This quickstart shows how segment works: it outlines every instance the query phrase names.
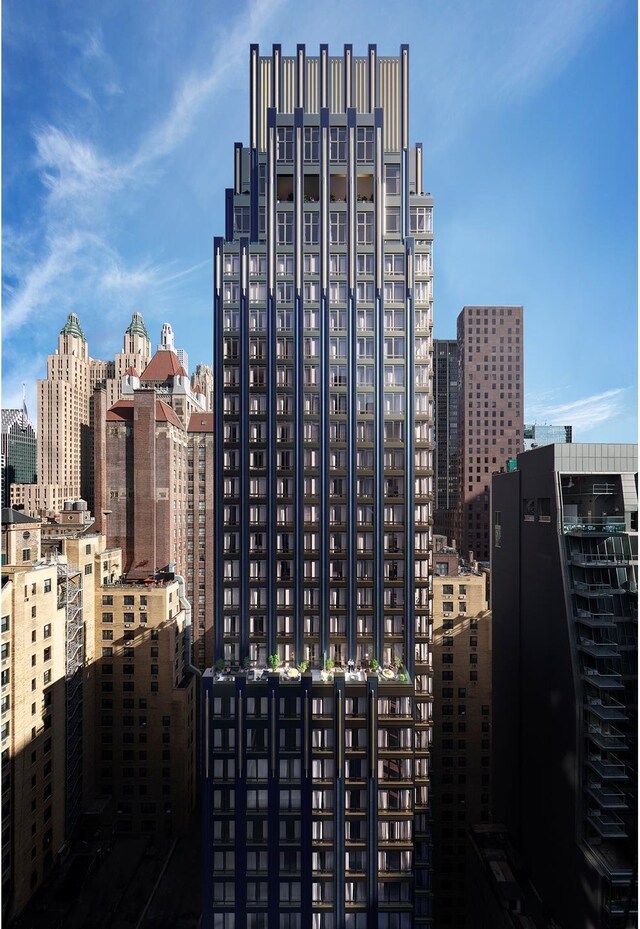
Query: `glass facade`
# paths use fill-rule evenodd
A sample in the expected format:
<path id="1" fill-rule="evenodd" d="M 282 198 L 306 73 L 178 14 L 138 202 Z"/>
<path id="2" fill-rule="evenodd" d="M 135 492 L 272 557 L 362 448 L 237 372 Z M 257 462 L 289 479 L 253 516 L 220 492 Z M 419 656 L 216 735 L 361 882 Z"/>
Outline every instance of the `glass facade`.
<path id="1" fill-rule="evenodd" d="M 307 56 L 303 45 L 292 57 L 282 57 L 279 46 L 266 58 L 253 45 L 250 54 L 250 146 L 235 145 L 234 187 L 226 192 L 226 237 L 214 239 L 215 485 L 221 492 L 215 518 L 215 656 L 229 671 L 220 681 L 211 673 L 204 680 L 205 808 L 205 926 L 405 927 L 430 924 L 430 839 L 428 781 L 431 706 L 430 603 L 432 495 L 432 198 L 422 192 L 422 149 L 408 144 L 408 47 L 392 58 L 377 57 L 375 45 L 360 59 L 346 45 L 343 57 Z M 257 679 L 268 660 L 282 672 Z"/>
<path id="2" fill-rule="evenodd" d="M 545 424 L 524 424 L 524 451 L 544 445 L 561 443 L 563 444 L 572 442 L 572 426 L 557 426 Z"/>

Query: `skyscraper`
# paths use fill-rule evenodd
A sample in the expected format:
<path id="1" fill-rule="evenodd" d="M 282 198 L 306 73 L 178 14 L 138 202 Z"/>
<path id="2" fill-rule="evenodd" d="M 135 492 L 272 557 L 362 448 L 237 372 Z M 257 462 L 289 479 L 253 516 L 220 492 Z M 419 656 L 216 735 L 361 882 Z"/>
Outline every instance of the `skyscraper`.
<path id="1" fill-rule="evenodd" d="M 550 914 L 566 929 L 626 929 L 637 924 L 637 585 L 638 539 L 637 446 L 619 444 L 554 444 L 519 454 L 515 471 L 494 476 L 492 497 L 493 519 L 492 572 L 494 724 L 494 815 L 506 826 Z"/>
<path id="2" fill-rule="evenodd" d="M 458 420 L 459 501 L 457 539 L 465 557 L 471 552 L 476 560 L 489 560 L 490 494 L 491 475 L 502 468 L 523 449 L 523 414 L 524 404 L 523 381 L 524 360 L 523 351 L 523 310 L 521 306 L 476 306 L 463 308 L 457 319 L 457 334 L 459 359 Z"/>
<path id="3" fill-rule="evenodd" d="M 434 533 L 446 536 L 450 544 L 455 538 L 459 491 L 458 454 L 458 432 L 457 428 L 458 408 L 458 345 L 456 340 L 436 340 L 434 342 L 434 385 L 435 443 L 434 466 L 435 485 Z"/>
<path id="4" fill-rule="evenodd" d="M 25 404 L 22 409 L 2 409 L 2 415 L 0 444 L 0 454 L 2 458 L 2 506 L 8 506 L 10 498 L 10 488 L 12 483 L 35 483 L 37 476 L 37 442 L 35 426 L 29 420 Z"/>
<path id="5" fill-rule="evenodd" d="M 342 56 L 330 57 L 326 45 L 312 58 L 301 44 L 290 58 L 276 45 L 269 57 L 250 50 L 250 144 L 234 148 L 234 185 L 226 194 L 226 237 L 214 239 L 215 483 L 225 495 L 215 514 L 215 651 L 221 674 L 204 676 L 204 925 L 254 929 L 259 926 L 402 927 L 430 925 L 430 835 L 428 781 L 431 705 L 429 588 L 432 491 L 432 198 L 422 190 L 422 147 L 408 145 L 408 46 L 396 57 L 379 57 L 375 45 L 358 58 L 347 45 Z M 287 669 L 254 682 L 237 671 L 241 662 L 253 664 L 251 678 L 259 676 L 267 658 Z"/>
<path id="6" fill-rule="evenodd" d="M 58 336 L 58 349 L 47 358 L 47 377 L 38 381 L 37 483 L 18 483 L 10 491 L 11 504 L 35 516 L 44 513 L 56 513 L 62 510 L 65 499 L 85 499 L 93 511 L 93 425 L 92 392 L 98 384 L 105 387 L 109 405 L 119 400 L 123 375 L 129 370 L 139 375 L 150 360 L 150 341 L 141 315 L 135 312 L 123 338 L 123 350 L 110 361 L 93 360 L 88 354 L 88 344 L 78 316 L 71 312 Z"/>

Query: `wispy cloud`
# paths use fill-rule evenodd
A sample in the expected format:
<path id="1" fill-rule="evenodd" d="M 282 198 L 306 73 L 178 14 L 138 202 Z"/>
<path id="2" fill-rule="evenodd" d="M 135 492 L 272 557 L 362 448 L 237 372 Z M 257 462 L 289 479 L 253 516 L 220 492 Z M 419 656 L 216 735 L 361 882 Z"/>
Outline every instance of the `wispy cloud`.
<path id="1" fill-rule="evenodd" d="M 425 100 L 430 115 L 434 120 L 433 144 L 440 149 L 445 148 L 480 114 L 536 92 L 566 68 L 617 5 L 617 0 L 479 0 L 475 3 L 454 3 L 448 15 L 437 18 L 430 67 L 432 79 L 424 89 Z"/>
<path id="2" fill-rule="evenodd" d="M 528 403 L 527 414 L 527 420 L 550 422 L 557 425 L 572 425 L 576 431 L 585 433 L 622 414 L 625 409 L 625 395 L 630 388 L 619 387 L 596 394 L 563 403 L 545 403 L 538 398 L 535 403 Z"/>
<path id="3" fill-rule="evenodd" d="M 120 190 L 131 176 L 131 170 L 125 165 L 121 165 L 98 153 L 91 144 L 76 137 L 73 132 L 50 126 L 44 126 L 33 133 L 36 146 L 36 166 L 41 169 L 41 179 L 49 191 L 53 206 L 74 204 L 76 208 L 86 205 L 88 197 L 94 198 Z"/>

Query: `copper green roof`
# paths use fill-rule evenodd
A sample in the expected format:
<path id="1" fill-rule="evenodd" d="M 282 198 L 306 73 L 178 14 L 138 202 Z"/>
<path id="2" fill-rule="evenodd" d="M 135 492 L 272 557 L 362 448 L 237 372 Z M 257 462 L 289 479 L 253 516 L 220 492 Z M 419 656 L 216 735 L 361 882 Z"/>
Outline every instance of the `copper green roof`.
<path id="1" fill-rule="evenodd" d="M 149 339 L 148 333 L 145 326 L 142 315 L 138 312 L 134 312 L 129 326 L 126 331 L 126 334 L 139 334 L 143 336 L 147 339 Z"/>
<path id="2" fill-rule="evenodd" d="M 60 334 L 65 334 L 80 337 L 84 342 L 86 339 L 80 324 L 78 316 L 74 313 L 69 313 L 67 320 Z"/>

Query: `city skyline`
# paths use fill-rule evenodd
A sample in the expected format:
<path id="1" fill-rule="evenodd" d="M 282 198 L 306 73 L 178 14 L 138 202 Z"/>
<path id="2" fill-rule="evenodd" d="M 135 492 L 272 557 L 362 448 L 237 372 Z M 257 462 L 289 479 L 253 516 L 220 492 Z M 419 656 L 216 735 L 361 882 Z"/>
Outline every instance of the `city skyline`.
<path id="1" fill-rule="evenodd" d="M 636 10 L 630 3 L 457 4 L 444 11 L 431 4 L 408 4 L 403 17 L 379 5 L 373 29 L 363 3 L 314 11 L 285 3 L 251 2 L 220 24 L 213 11 L 194 5 L 178 12 L 161 3 L 152 24 L 143 9 L 126 9 L 126 38 L 120 28 L 125 6 L 50 9 L 9 2 L 4 10 L 4 346 L 3 405 L 17 405 L 26 381 L 28 408 L 35 411 L 35 385 L 67 312 L 78 312 L 96 357 L 109 357 L 115 346 L 113 333 L 133 310 L 141 311 L 154 334 L 165 320 L 176 325 L 176 340 L 196 362 L 210 362 L 211 237 L 224 220 L 223 188 L 231 184 L 227 139 L 244 140 L 246 129 L 246 54 L 250 41 L 279 42 L 287 55 L 300 43 L 352 43 L 355 55 L 377 41 L 379 54 L 393 54 L 400 43 L 411 38 L 411 120 L 414 136 L 424 140 L 426 171 L 437 208 L 436 338 L 454 338 L 456 317 L 464 304 L 524 304 L 527 309 L 525 332 L 525 420 L 572 422 L 576 441 L 635 440 L 636 180 Z"/>

